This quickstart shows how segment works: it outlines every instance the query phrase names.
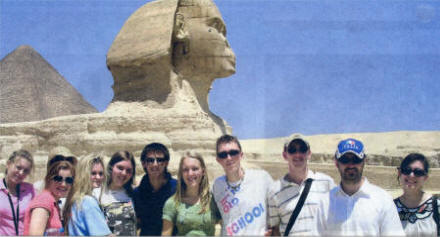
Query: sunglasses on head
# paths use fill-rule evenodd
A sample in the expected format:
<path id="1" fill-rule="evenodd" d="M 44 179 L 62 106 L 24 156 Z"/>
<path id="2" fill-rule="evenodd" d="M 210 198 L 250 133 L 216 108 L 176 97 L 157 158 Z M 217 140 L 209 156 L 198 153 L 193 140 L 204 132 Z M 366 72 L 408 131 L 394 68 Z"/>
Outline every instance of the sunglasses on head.
<path id="1" fill-rule="evenodd" d="M 308 149 L 306 146 L 299 146 L 299 148 L 298 150 L 295 146 L 291 146 L 287 148 L 289 149 L 287 150 L 289 154 L 295 154 L 297 152 L 304 154 L 307 153 Z"/>
<path id="2" fill-rule="evenodd" d="M 149 163 L 154 163 L 156 161 L 158 163 L 163 163 L 167 161 L 168 160 L 164 157 L 159 157 L 155 158 L 151 157 L 146 157 L 144 161 L 144 162 Z"/>
<path id="3" fill-rule="evenodd" d="M 359 164 L 363 162 L 363 159 L 360 159 L 360 158 L 356 156 L 350 157 L 346 156 L 342 156 L 342 157 L 338 159 L 338 162 L 344 164 L 352 163 L 353 164 Z"/>
<path id="4" fill-rule="evenodd" d="M 217 154 L 217 157 L 221 159 L 226 159 L 228 156 L 229 155 L 232 157 L 237 155 L 241 152 L 238 150 L 233 149 L 235 150 L 224 151 Z"/>
<path id="5" fill-rule="evenodd" d="M 74 180 L 74 178 L 72 177 L 65 177 L 65 178 L 61 176 L 57 175 L 58 176 L 54 176 L 53 179 L 52 177 L 53 181 L 60 183 L 62 183 L 64 181 L 65 183 L 70 185 L 73 184 Z"/>
<path id="6" fill-rule="evenodd" d="M 50 166 L 55 163 L 58 162 L 62 161 L 66 161 L 72 164 L 72 165 L 76 165 L 77 160 L 76 159 L 75 157 L 71 156 L 66 157 L 62 155 L 57 155 L 53 157 L 49 162 L 49 166 Z"/>
<path id="7" fill-rule="evenodd" d="M 410 167 L 407 167 L 400 169 L 401 173 L 408 176 L 412 173 L 414 173 L 414 176 L 419 177 L 425 176 L 426 175 L 426 171 L 422 169 L 417 168 L 413 169 L 409 168 Z"/>

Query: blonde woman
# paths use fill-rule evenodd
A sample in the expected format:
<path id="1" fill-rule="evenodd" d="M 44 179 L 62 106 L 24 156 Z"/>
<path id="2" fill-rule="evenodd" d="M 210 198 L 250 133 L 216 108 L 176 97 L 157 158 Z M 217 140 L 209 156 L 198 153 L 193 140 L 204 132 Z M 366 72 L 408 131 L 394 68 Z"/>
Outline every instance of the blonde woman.
<path id="1" fill-rule="evenodd" d="M 5 176 L 0 183 L 0 203 L 2 203 L 0 210 L 0 236 L 15 235 L 23 235 L 24 226 L 23 224 L 26 208 L 34 197 L 35 193 L 33 185 L 24 181 L 31 172 L 34 166 L 33 156 L 26 150 L 13 151 L 6 164 Z"/>
<path id="2" fill-rule="evenodd" d="M 94 174 L 96 166 L 99 165 L 103 167 L 102 159 L 99 157 L 96 158 L 90 157 L 82 158 L 77 166 L 78 174 L 74 184 L 74 191 L 72 201 L 66 204 L 66 211 L 71 211 L 71 216 L 67 217 L 66 221 L 68 224 L 68 234 L 75 236 L 98 236 L 110 235 L 111 232 L 107 225 L 106 220 L 97 200 L 92 194 L 93 189 L 97 186 L 97 182 L 100 184 L 105 178 L 104 174 L 97 179 L 96 174 Z"/>
<path id="3" fill-rule="evenodd" d="M 174 227 L 177 227 L 177 236 L 193 235 L 212 236 L 215 234 L 215 224 L 220 220 L 220 216 L 210 192 L 206 166 L 202 157 L 198 154 L 193 154 L 187 153 L 180 161 L 178 173 L 178 184 L 176 194 L 166 201 L 163 211 L 163 224 L 162 235 L 169 236 L 171 235 Z"/>

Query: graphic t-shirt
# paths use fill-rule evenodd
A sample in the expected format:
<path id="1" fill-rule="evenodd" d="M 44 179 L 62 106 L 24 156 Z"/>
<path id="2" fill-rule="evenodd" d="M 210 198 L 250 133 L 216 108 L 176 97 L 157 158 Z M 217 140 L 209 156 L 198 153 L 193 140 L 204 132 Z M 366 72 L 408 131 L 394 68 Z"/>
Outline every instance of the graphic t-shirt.
<path id="1" fill-rule="evenodd" d="M 243 180 L 233 183 L 227 182 L 226 176 L 222 176 L 216 179 L 213 186 L 213 193 L 215 200 L 223 221 L 221 235 L 260 235 L 260 236 L 264 235 L 266 229 L 267 213 L 267 200 L 269 193 L 270 187 L 273 181 L 270 175 L 265 170 L 245 170 L 245 174 Z"/>
<path id="2" fill-rule="evenodd" d="M 105 190 L 100 197 L 100 188 L 93 189 L 93 194 L 100 202 L 104 212 L 105 218 L 106 216 L 108 226 L 113 234 L 120 236 L 136 236 L 136 217 L 133 204 L 131 198 L 129 197 L 124 189 L 116 190 Z"/>

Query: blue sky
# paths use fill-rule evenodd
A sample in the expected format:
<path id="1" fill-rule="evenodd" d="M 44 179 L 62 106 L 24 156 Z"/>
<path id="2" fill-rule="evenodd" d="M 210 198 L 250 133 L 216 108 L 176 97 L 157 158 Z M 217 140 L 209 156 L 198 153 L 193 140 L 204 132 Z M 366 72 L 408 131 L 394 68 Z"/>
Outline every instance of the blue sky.
<path id="1" fill-rule="evenodd" d="M 265 138 L 285 136 L 298 132 L 308 135 L 334 133 L 373 132 L 405 130 L 440 130 L 440 1 L 347 1 L 241 0 L 215 0 L 226 23 L 229 41 L 237 57 L 236 74 L 230 77 L 216 80 L 210 94 L 210 109 L 232 125 L 234 134 L 241 138 Z M 0 59 L 22 44 L 30 45 L 36 50 L 93 105 L 100 111 L 105 110 L 113 95 L 111 87 L 113 80 L 105 64 L 106 53 L 126 19 L 147 1 L 127 0 L 0 0 Z"/>

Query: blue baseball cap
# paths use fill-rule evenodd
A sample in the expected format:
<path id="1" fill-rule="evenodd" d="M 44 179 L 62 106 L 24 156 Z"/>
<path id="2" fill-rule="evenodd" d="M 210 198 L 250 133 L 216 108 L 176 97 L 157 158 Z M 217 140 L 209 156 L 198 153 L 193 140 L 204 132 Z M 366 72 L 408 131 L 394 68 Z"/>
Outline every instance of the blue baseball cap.
<path id="1" fill-rule="evenodd" d="M 363 143 L 362 142 L 352 138 L 351 138 L 344 140 L 340 141 L 337 147 L 336 153 L 335 155 L 336 159 L 337 159 L 341 158 L 344 154 L 349 153 L 351 153 L 357 156 L 358 158 L 363 159 L 365 158 L 364 147 Z"/>

